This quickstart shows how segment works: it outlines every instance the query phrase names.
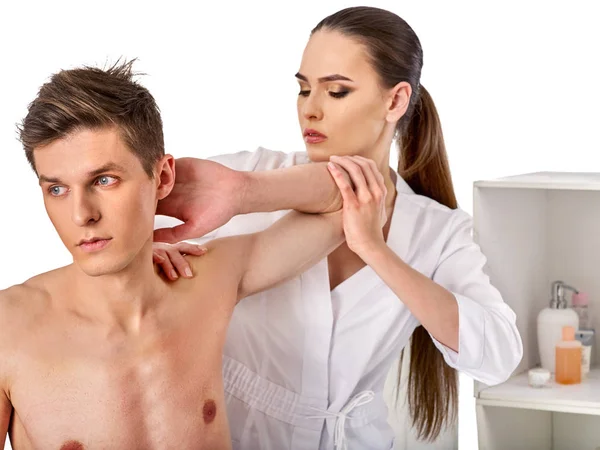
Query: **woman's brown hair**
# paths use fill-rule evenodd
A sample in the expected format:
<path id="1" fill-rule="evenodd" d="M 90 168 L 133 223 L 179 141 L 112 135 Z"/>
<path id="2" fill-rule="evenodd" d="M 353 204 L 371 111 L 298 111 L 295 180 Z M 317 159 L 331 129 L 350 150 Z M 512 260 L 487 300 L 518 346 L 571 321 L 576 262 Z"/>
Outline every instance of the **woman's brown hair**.
<path id="1" fill-rule="evenodd" d="M 420 83 L 423 55 L 421 44 L 413 29 L 400 17 L 386 10 L 370 7 L 353 7 L 344 9 L 325 18 L 312 30 L 311 35 L 322 29 L 339 32 L 364 45 L 371 63 L 379 76 L 382 87 L 391 88 L 401 82 L 408 82 L 413 89 L 408 109 L 397 125 L 399 156 L 398 172 L 415 193 L 429 197 L 453 209 L 457 208 L 441 126 L 435 105 L 429 94 Z M 445 363 L 442 353 L 436 347 L 427 331 L 420 325 L 414 332 L 411 338 L 409 375 L 408 382 L 408 403 L 413 425 L 420 439 L 435 440 L 444 426 L 448 426 L 457 419 L 458 381 L 457 372 Z M 403 350 L 400 357 L 400 368 L 404 355 Z M 402 377 L 399 370 L 398 387 Z"/>

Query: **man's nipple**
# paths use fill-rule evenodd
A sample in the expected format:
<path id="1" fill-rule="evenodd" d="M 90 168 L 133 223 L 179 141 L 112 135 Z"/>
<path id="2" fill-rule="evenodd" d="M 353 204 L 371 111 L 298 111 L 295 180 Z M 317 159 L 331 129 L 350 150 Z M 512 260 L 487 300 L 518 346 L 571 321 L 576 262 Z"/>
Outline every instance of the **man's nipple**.
<path id="1" fill-rule="evenodd" d="M 217 413 L 217 409 L 216 404 L 213 400 L 208 400 L 204 402 L 203 411 L 203 415 L 204 423 L 206 424 L 210 424 L 215 418 Z"/>
<path id="2" fill-rule="evenodd" d="M 64 443 L 60 448 L 60 450 L 84 450 L 84 446 L 79 442 L 74 440 L 70 440 L 70 441 Z"/>

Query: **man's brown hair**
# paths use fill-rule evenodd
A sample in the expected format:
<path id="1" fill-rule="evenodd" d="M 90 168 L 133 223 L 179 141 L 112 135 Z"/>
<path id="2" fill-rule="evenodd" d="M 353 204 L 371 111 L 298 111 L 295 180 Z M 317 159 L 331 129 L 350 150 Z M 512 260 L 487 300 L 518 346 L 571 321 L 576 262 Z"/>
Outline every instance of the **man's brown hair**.
<path id="1" fill-rule="evenodd" d="M 132 71 L 133 60 L 121 63 L 117 62 L 107 70 L 88 66 L 67 70 L 63 70 L 53 75 L 50 80 L 41 87 L 36 98 L 29 105 L 27 115 L 19 126 L 19 136 L 25 150 L 26 156 L 34 171 L 36 170 L 33 152 L 35 148 L 49 144 L 78 130 L 87 129 L 95 130 L 107 127 L 117 126 L 122 138 L 132 152 L 139 158 L 146 173 L 152 178 L 154 163 L 164 155 L 164 143 L 162 121 L 159 109 L 153 97 L 147 89 L 132 79 L 136 75 Z"/>

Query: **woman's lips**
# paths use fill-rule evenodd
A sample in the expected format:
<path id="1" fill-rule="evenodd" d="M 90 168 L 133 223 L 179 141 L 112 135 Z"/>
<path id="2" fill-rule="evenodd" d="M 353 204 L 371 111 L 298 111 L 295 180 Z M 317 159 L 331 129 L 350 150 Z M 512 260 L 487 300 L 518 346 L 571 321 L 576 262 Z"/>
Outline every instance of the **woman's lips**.
<path id="1" fill-rule="evenodd" d="M 317 144 L 325 141 L 327 138 L 323 136 L 315 135 L 306 135 L 304 139 L 306 143 L 311 144 Z"/>
<path id="2" fill-rule="evenodd" d="M 323 135 L 323 134 L 315 130 L 311 129 L 306 129 L 304 133 L 304 139 L 306 143 L 311 144 L 317 144 L 323 142 L 327 139 L 327 136 Z"/>

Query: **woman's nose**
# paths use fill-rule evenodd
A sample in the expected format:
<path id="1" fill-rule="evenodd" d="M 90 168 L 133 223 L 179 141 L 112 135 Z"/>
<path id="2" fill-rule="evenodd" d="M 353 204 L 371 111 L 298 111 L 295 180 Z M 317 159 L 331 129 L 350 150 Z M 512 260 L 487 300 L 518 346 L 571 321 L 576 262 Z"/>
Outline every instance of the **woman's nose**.
<path id="1" fill-rule="evenodd" d="M 323 110 L 322 106 L 317 98 L 316 94 L 311 93 L 304 102 L 302 106 L 302 113 L 305 119 L 314 120 L 322 120 L 323 116 Z"/>

